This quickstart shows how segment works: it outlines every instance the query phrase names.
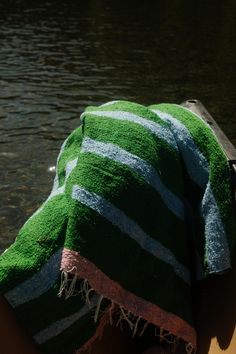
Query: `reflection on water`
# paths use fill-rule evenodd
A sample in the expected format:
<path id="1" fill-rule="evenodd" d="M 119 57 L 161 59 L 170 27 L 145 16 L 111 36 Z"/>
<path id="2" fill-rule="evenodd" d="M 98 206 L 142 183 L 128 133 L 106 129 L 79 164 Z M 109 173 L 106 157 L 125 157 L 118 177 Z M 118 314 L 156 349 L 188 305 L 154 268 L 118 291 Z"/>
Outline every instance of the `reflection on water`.
<path id="1" fill-rule="evenodd" d="M 47 171 L 53 165 L 60 145 L 69 132 L 79 124 L 79 116 L 86 105 L 100 104 L 112 99 L 128 99 L 147 104 L 163 101 L 180 102 L 187 98 L 194 97 L 201 99 L 236 144 L 235 102 L 236 90 L 235 84 L 236 42 L 235 21 L 236 5 L 233 0 L 225 2 L 215 0 L 213 9 L 212 1 L 168 0 L 143 2 L 133 1 L 122 1 L 114 2 L 106 0 L 60 1 L 49 0 L 40 2 L 19 0 L 10 2 L 3 1 L 0 5 L 0 121 L 1 128 L 0 147 L 1 176 L 0 193 L 0 248 L 6 247 L 14 238 L 22 222 L 39 206 L 50 190 L 53 174 Z"/>

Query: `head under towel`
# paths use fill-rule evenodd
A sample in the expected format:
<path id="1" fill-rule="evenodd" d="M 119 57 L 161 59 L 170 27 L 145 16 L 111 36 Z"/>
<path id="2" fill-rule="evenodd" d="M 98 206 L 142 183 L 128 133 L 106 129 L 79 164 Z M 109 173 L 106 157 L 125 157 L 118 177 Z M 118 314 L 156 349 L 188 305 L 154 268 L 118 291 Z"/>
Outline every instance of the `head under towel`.
<path id="1" fill-rule="evenodd" d="M 56 176 L 51 194 L 20 230 L 15 242 L 0 258 L 0 290 L 15 309 L 17 315 L 44 351 L 64 352 L 66 347 L 70 350 L 80 350 L 88 347 L 101 332 L 103 327 L 115 321 L 128 323 L 132 335 L 144 335 L 145 331 L 150 331 L 164 338 L 185 341 L 188 350 L 197 350 L 197 337 L 193 319 L 192 290 L 195 282 L 212 274 L 221 273 L 230 269 L 234 242 L 234 219 L 232 207 L 229 167 L 225 155 L 211 130 L 202 119 L 185 108 L 174 104 L 160 104 L 147 107 L 126 101 L 114 101 L 97 107 L 89 107 L 81 116 L 82 125 L 73 131 L 63 144 L 57 160 Z"/>

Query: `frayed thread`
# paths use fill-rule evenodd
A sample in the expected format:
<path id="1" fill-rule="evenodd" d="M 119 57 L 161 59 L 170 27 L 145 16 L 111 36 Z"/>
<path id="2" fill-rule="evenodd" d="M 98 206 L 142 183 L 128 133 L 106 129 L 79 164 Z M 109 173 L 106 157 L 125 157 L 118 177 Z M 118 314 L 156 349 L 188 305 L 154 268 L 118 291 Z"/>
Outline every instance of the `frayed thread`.
<path id="1" fill-rule="evenodd" d="M 186 352 L 188 354 L 195 354 L 196 352 L 196 351 L 193 347 L 191 343 L 187 343 L 185 346 Z"/>
<path id="2" fill-rule="evenodd" d="M 71 273 L 74 269 L 73 268 L 68 272 L 62 271 L 61 274 L 61 283 L 58 295 L 60 297 L 62 297 L 62 295 L 64 295 L 66 300 L 72 296 L 80 295 L 78 294 L 81 293 L 76 290 L 76 286 L 78 281 L 78 277 L 79 276 L 75 275 L 72 277 L 71 278 Z"/>
<path id="3" fill-rule="evenodd" d="M 164 328 L 159 328 L 159 333 L 156 334 L 156 332 L 155 333 L 155 335 L 159 338 L 160 343 L 165 343 L 169 344 L 174 348 L 176 348 L 177 347 L 180 340 L 180 338 L 179 337 L 174 335 L 170 332 L 163 329 Z M 156 331 L 157 331 L 158 331 L 156 327 L 155 330 Z"/>
<path id="4" fill-rule="evenodd" d="M 58 294 L 59 297 L 62 297 L 64 295 L 65 299 L 67 299 L 73 296 L 77 296 L 80 295 L 87 305 L 91 305 L 91 296 L 95 291 L 89 284 L 88 280 L 86 279 L 80 279 L 76 274 L 71 277 L 71 273 L 62 271 L 61 274 L 61 283 L 60 288 Z"/>
<path id="5" fill-rule="evenodd" d="M 61 285 L 58 294 L 61 298 L 64 294 L 66 300 L 72 296 L 76 296 L 80 295 L 88 306 L 91 306 L 91 295 L 97 294 L 98 298 L 94 314 L 94 321 L 96 324 L 104 314 L 104 313 L 101 309 L 102 301 L 105 299 L 103 295 L 97 293 L 90 285 L 88 279 L 81 279 L 75 274 L 72 278 L 70 272 L 61 272 Z M 153 325 L 141 317 L 135 315 L 121 306 L 110 300 L 110 304 L 105 313 L 107 315 L 108 319 L 106 323 L 103 327 L 109 324 L 113 326 L 119 327 L 122 332 L 123 328 L 123 321 L 127 324 L 131 331 L 131 338 L 137 336 L 141 337 L 144 333 L 149 325 Z M 158 338 L 160 344 L 169 344 L 174 352 L 178 345 L 180 340 L 180 338 L 162 328 L 154 327 L 154 336 Z M 193 354 L 196 352 L 191 343 L 186 343 L 185 348 L 187 354 Z M 101 334 L 96 337 L 101 338 Z"/>
<path id="6" fill-rule="evenodd" d="M 103 297 L 101 294 L 98 300 L 94 316 L 94 322 L 96 323 L 98 319 L 100 311 L 101 305 L 103 298 Z"/>

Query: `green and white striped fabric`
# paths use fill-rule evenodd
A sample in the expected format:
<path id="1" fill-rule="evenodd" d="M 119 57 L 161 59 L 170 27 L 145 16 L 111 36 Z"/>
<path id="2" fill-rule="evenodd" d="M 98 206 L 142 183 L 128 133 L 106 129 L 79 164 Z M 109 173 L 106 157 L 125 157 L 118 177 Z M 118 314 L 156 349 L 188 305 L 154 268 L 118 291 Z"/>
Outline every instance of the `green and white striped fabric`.
<path id="1" fill-rule="evenodd" d="M 225 155 L 209 127 L 199 117 L 182 107 L 174 104 L 161 104 L 148 107 L 125 101 L 113 101 L 98 107 L 89 107 L 81 116 L 82 125 L 73 131 L 63 144 L 57 162 L 56 175 L 51 195 L 21 229 L 15 242 L 0 258 L 0 289 L 15 309 L 17 315 L 45 352 L 62 352 L 88 347 L 112 318 L 119 318 L 118 322 L 127 321 L 132 334 L 142 335 L 146 331 L 171 335 L 184 341 L 195 351 L 197 343 L 192 308 L 192 286 L 194 282 L 211 274 L 220 273 L 230 269 L 234 242 L 234 226 L 229 169 Z"/>

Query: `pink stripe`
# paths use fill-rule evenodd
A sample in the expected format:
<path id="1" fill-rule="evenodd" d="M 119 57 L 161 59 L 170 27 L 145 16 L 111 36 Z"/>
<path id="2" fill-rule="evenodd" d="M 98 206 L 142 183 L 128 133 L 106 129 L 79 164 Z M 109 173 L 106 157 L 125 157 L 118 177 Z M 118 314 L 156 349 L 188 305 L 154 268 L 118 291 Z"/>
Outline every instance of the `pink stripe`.
<path id="1" fill-rule="evenodd" d="M 76 252 L 68 249 L 64 249 L 62 255 L 61 270 L 69 273 L 76 274 L 81 278 L 88 280 L 91 287 L 98 293 L 111 300 L 136 316 L 138 316 L 158 327 L 162 328 L 189 343 L 196 349 L 196 333 L 195 329 L 182 319 L 174 314 L 165 311 L 156 305 L 147 301 L 124 289 L 117 283 L 107 276 L 91 262 Z"/>

